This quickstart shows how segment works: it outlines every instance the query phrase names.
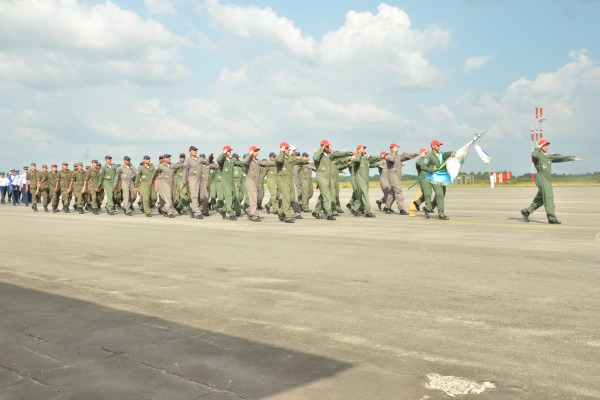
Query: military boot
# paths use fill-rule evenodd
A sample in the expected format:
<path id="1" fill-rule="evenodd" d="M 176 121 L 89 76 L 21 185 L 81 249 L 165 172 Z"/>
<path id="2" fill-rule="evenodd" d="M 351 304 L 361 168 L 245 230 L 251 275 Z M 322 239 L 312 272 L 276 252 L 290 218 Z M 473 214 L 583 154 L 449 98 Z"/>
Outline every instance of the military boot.
<path id="1" fill-rule="evenodd" d="M 48 206 L 46 205 L 43 206 L 45 212 L 49 212 Z"/>
<path id="2" fill-rule="evenodd" d="M 34 204 L 33 203 L 32 208 L 35 212 L 38 212 L 37 205 L 38 204 Z"/>

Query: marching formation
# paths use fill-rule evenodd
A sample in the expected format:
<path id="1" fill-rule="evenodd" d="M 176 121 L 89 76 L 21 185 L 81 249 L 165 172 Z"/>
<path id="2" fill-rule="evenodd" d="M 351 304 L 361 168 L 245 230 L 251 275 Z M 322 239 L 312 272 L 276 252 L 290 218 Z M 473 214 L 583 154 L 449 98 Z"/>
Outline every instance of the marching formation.
<path id="1" fill-rule="evenodd" d="M 102 203 L 109 216 L 122 211 L 125 215 L 132 216 L 136 199 L 140 211 L 148 217 L 154 216 L 152 210 L 157 206 L 159 214 L 169 218 L 185 214 L 196 219 L 204 219 L 213 210 L 226 219 L 234 221 L 244 213 L 251 221 L 260 222 L 259 209 L 276 214 L 282 222 L 291 223 L 303 218 L 302 213 L 310 213 L 316 219 L 335 220 L 343 211 L 339 196 L 339 174 L 348 169 L 353 195 L 346 206 L 353 215 L 374 218 L 369 199 L 369 170 L 378 167 L 383 196 L 375 201 L 380 211 L 390 214 L 395 201 L 400 215 L 407 215 L 402 190 L 402 167 L 404 162 L 415 158 L 422 196 L 413 202 L 417 211 L 423 211 L 427 219 L 436 208 L 439 220 L 447 220 L 444 201 L 446 186 L 436 181 L 435 177 L 446 173 L 447 163 L 454 157 L 462 157 L 451 151 L 442 153 L 440 140 L 430 142 L 431 152 L 424 148 L 417 153 L 399 153 L 399 144 L 391 143 L 389 152 L 382 151 L 378 156 L 367 156 L 367 146 L 359 144 L 354 151 L 333 151 L 330 141 L 322 140 L 319 148 L 311 158 L 286 142 L 280 144 L 278 154 L 270 153 L 268 159 L 259 159 L 260 148 L 252 145 L 241 159 L 230 146 L 224 146 L 217 158 L 212 155 L 198 154 L 198 147 L 189 146 L 188 155 L 181 153 L 177 162 L 172 162 L 170 153 L 161 155 L 157 165 L 152 164 L 150 156 L 144 156 L 137 169 L 126 155 L 121 165 L 114 165 L 110 155 L 105 156 L 103 165 L 97 160 L 92 160 L 91 165 L 85 168 L 82 162 L 75 163 L 73 171 L 69 169 L 69 163 L 63 162 L 59 171 L 57 164 L 42 166 L 40 171 L 34 162 L 21 173 L 12 169 L 8 176 L 0 172 L 0 191 L 2 204 L 6 203 L 5 196 L 15 206 L 22 202 L 37 212 L 39 203 L 46 212 L 60 212 L 59 203 L 62 202 L 62 211 L 69 214 L 72 202 L 75 211 L 82 215 L 87 211 L 100 215 Z M 576 156 L 547 155 L 549 142 L 542 139 L 531 155 L 538 172 L 535 181 L 539 191 L 531 205 L 521 211 L 524 220 L 529 223 L 529 215 L 541 206 L 545 206 L 549 223 L 560 224 L 555 215 L 551 179 L 550 163 L 579 160 Z M 309 202 L 313 195 L 313 171 L 319 194 L 314 210 L 309 210 Z M 271 197 L 263 208 L 264 180 Z"/>

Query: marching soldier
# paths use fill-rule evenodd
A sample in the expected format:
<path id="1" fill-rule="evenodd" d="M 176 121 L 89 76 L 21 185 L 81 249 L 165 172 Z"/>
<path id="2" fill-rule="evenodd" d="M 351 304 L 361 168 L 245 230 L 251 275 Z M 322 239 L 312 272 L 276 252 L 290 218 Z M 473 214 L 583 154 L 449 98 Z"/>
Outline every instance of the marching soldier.
<path id="1" fill-rule="evenodd" d="M 75 199 L 75 201 L 79 214 L 84 214 L 83 201 L 83 193 L 85 192 L 84 183 L 84 179 L 83 162 L 75 163 L 75 169 L 71 175 L 71 181 L 67 190 L 69 193 L 73 192 Z"/>
<path id="2" fill-rule="evenodd" d="M 334 214 L 337 209 L 332 185 L 332 172 L 335 168 L 335 173 L 339 175 L 339 172 L 333 164 L 334 160 L 341 158 L 349 157 L 352 152 L 332 152 L 330 143 L 326 140 L 322 140 L 320 144 L 320 149 L 314 153 L 313 158 L 316 170 L 316 178 L 320 193 L 314 212 L 312 213 L 313 217 L 320 219 L 322 210 L 325 213 L 327 220 L 335 220 Z"/>
<path id="3" fill-rule="evenodd" d="M 70 186 L 71 180 L 72 171 L 69 170 L 69 165 L 67 162 L 63 162 L 62 165 L 61 170 L 59 174 L 60 190 L 61 197 L 63 205 L 63 212 L 69 213 L 69 207 L 72 197 L 72 193 L 68 190 Z"/>
<path id="4" fill-rule="evenodd" d="M 37 190 L 38 176 L 38 172 L 36 168 L 36 164 L 31 162 L 30 169 L 26 173 L 26 192 L 30 194 L 31 196 L 32 209 L 36 212 L 38 211 L 37 207 L 38 199 L 39 192 Z M 27 206 L 29 204 L 26 202 Z"/>
<path id="5" fill-rule="evenodd" d="M 187 186 L 183 185 L 183 179 L 184 169 L 187 168 L 186 157 L 184 153 L 179 154 L 179 162 L 172 165 L 176 170 L 175 176 L 175 180 L 176 196 L 174 204 L 176 209 L 179 214 L 182 214 L 184 210 L 187 210 L 189 202 L 189 194 Z"/>
<path id="6" fill-rule="evenodd" d="M 256 222 L 260 222 L 261 220 L 259 216 L 257 208 L 259 195 L 259 187 L 262 187 L 262 183 L 260 175 L 261 167 L 274 167 L 276 166 L 275 162 L 266 160 L 258 160 L 258 153 L 261 149 L 256 146 L 252 146 L 243 161 L 246 167 L 246 182 L 249 206 L 247 212 L 249 220 Z"/>
<path id="7" fill-rule="evenodd" d="M 215 170 L 218 169 L 218 164 L 214 162 L 214 157 L 211 152 L 208 159 L 208 164 L 203 164 L 202 169 L 199 204 L 201 212 L 203 216 L 209 216 L 209 211 L 211 195 L 211 170 Z M 204 155 L 201 155 L 202 158 L 205 158 Z"/>
<path id="8" fill-rule="evenodd" d="M 233 169 L 234 189 L 233 207 L 237 218 L 241 215 L 241 210 L 247 208 L 243 206 L 243 204 L 245 197 L 245 171 L 244 173 L 245 166 L 234 165 Z M 239 162 L 239 155 L 234 153 L 231 157 L 234 160 Z M 240 165 L 244 165 L 243 163 Z"/>
<path id="9" fill-rule="evenodd" d="M 423 168 L 424 165 L 427 165 L 428 161 L 427 154 L 428 156 L 428 150 L 422 147 L 419 152 L 420 156 L 417 160 L 415 165 L 418 174 L 417 178 L 421 189 L 421 196 L 416 200 L 412 202 L 418 212 L 420 209 L 420 205 L 425 202 L 426 195 L 426 191 L 428 191 L 427 196 L 431 197 L 431 186 L 427 185 L 423 182 L 427 173 Z M 437 201 L 434 199 L 432 202 L 432 207 L 431 211 L 437 207 Z"/>
<path id="10" fill-rule="evenodd" d="M 125 156 L 123 160 L 123 165 L 117 168 L 113 191 L 117 191 L 121 190 L 123 194 L 123 212 L 129 216 L 133 215 L 133 204 L 137 196 L 134 186 L 135 186 L 136 169 L 131 164 L 131 160 L 129 156 Z"/>
<path id="11" fill-rule="evenodd" d="M 538 146 L 532 153 L 532 161 L 536 169 L 535 183 L 538 189 L 538 191 L 531 204 L 528 208 L 521 210 L 521 214 L 526 222 L 529 222 L 529 215 L 543 205 L 545 209 L 549 224 L 562 224 L 555 216 L 554 198 L 551 176 L 551 169 L 552 163 L 566 162 L 571 161 L 581 161 L 582 159 L 573 155 L 566 156 L 558 154 L 548 154 L 549 141 L 543 139 L 538 142 Z"/>
<path id="12" fill-rule="evenodd" d="M 173 195 L 174 177 L 175 171 L 171 166 L 171 154 L 163 154 L 163 162 L 159 164 L 155 171 L 152 179 L 155 183 L 155 187 L 159 195 L 159 210 L 162 210 L 162 214 L 166 217 L 170 218 L 174 218 Z"/>
<path id="13" fill-rule="evenodd" d="M 306 165 L 303 165 L 300 169 L 298 174 L 299 180 L 299 200 L 301 211 L 306 212 L 311 212 L 309 206 L 309 202 L 313 195 L 314 191 L 312 181 L 312 173 L 314 169 L 314 164 L 309 159 L 309 154 L 305 152 L 301 154 L 303 159 L 310 163 Z"/>
<path id="14" fill-rule="evenodd" d="M 58 213 L 58 206 L 60 194 L 60 176 L 57 170 L 57 165 L 52 163 L 51 167 L 51 171 L 47 175 L 48 184 L 49 190 L 49 202 L 45 205 L 51 204 L 53 213 Z"/>
<path id="15" fill-rule="evenodd" d="M 189 156 L 186 160 L 187 167 L 183 170 L 183 180 L 181 189 L 187 185 L 191 203 L 191 212 L 190 217 L 198 219 L 202 219 L 203 217 L 199 204 L 201 180 L 203 170 L 201 165 L 209 163 L 206 159 L 197 157 L 197 148 L 194 146 L 190 146 L 189 151 Z"/>
<path id="16" fill-rule="evenodd" d="M 361 211 L 365 213 L 365 217 L 370 218 L 374 218 L 375 216 L 370 210 L 370 205 L 368 193 L 369 185 L 369 170 L 372 164 L 377 168 L 377 163 L 384 158 L 381 156 L 364 156 L 366 146 L 362 145 L 357 145 L 357 154 L 352 161 L 355 177 L 356 189 L 356 197 L 351 209 L 350 210 L 354 216 L 358 216 Z"/>
<path id="17" fill-rule="evenodd" d="M 97 216 L 100 212 L 103 196 L 99 187 L 101 171 L 100 170 L 100 165 L 98 160 L 92 160 L 91 170 L 87 171 L 84 177 L 85 187 L 85 192 L 89 195 L 90 199 L 91 211 Z"/>
<path id="18" fill-rule="evenodd" d="M 423 181 L 425 200 L 426 205 L 423 210 L 427 218 L 428 218 L 433 209 L 433 203 L 431 199 L 431 191 L 435 192 L 435 199 L 438 210 L 438 218 L 441 220 L 450 220 L 445 214 L 444 199 L 447 186 L 431 182 L 427 179 L 424 179 Z M 446 171 L 446 163 L 449 158 L 455 156 L 455 152 L 441 152 L 440 147 L 444 144 L 437 140 L 433 140 L 431 143 L 432 152 L 427 155 L 427 162 L 423 164 L 421 168 L 426 172 Z"/>
<path id="19" fill-rule="evenodd" d="M 234 206 L 235 187 L 234 176 L 234 166 L 246 167 L 243 163 L 237 160 L 231 158 L 231 153 L 233 149 L 227 145 L 222 148 L 224 149 L 217 159 L 218 166 L 221 172 L 221 186 L 224 197 L 224 206 L 221 212 L 222 218 L 227 218 L 227 214 L 230 220 L 237 220 L 236 213 Z"/>
<path id="20" fill-rule="evenodd" d="M 308 164 L 308 161 L 294 155 L 291 155 L 288 143 L 282 142 L 280 145 L 280 152 L 275 161 L 277 170 L 277 185 L 281 203 L 281 207 L 279 211 L 280 220 L 284 221 L 287 223 L 294 223 L 294 217 L 292 207 L 292 202 L 294 201 L 293 166 L 296 165 L 303 165 Z M 302 219 L 302 215 L 296 215 L 295 219 Z"/>
<path id="21" fill-rule="evenodd" d="M 48 172 L 48 168 L 45 163 L 42 167 L 42 171 L 39 171 L 37 175 L 37 183 L 36 198 L 41 201 L 45 212 L 49 212 L 48 207 L 49 199 L 49 195 Z"/>
<path id="22" fill-rule="evenodd" d="M 376 200 L 376 203 L 379 209 L 382 210 L 382 206 L 387 203 L 390 194 L 391 188 L 389 183 L 388 174 L 388 167 L 387 160 L 383 158 L 378 165 L 378 169 L 380 177 L 379 182 L 380 180 L 380 186 L 384 196 L 380 199 Z M 388 155 L 388 152 L 382 151 L 379 155 L 384 157 Z"/>
<path id="23" fill-rule="evenodd" d="M 105 164 L 102 168 L 100 172 L 99 182 L 97 184 L 96 188 L 100 189 L 102 187 L 107 198 L 107 201 L 105 206 L 109 215 L 114 215 L 115 211 L 115 196 L 113 191 L 114 181 L 116 173 L 116 169 L 112 165 L 112 157 L 109 155 L 105 155 Z"/>
<path id="24" fill-rule="evenodd" d="M 143 158 L 143 163 L 140 167 L 135 180 L 135 186 L 134 190 L 141 198 L 143 211 L 147 217 L 152 217 L 152 209 L 156 203 L 157 197 L 153 187 L 153 183 L 152 179 L 156 168 L 150 161 L 150 156 L 146 155 Z"/>
<path id="25" fill-rule="evenodd" d="M 261 183 L 266 176 L 267 182 L 267 188 L 270 194 L 270 198 L 265 207 L 265 209 L 269 215 L 273 209 L 273 213 L 278 214 L 279 212 L 279 204 L 277 198 L 277 167 L 265 167 L 261 172 Z M 269 155 L 269 161 L 275 162 L 276 158 L 276 154 L 272 151 Z"/>
<path id="26" fill-rule="evenodd" d="M 392 143 L 390 146 L 390 154 L 386 156 L 385 160 L 388 166 L 388 179 L 391 190 L 384 211 L 388 213 L 392 213 L 391 207 L 395 199 L 400 215 L 408 215 L 408 212 L 404 208 L 404 200 L 402 192 L 402 166 L 403 162 L 417 157 L 420 153 L 406 153 L 398 154 L 398 144 Z"/>

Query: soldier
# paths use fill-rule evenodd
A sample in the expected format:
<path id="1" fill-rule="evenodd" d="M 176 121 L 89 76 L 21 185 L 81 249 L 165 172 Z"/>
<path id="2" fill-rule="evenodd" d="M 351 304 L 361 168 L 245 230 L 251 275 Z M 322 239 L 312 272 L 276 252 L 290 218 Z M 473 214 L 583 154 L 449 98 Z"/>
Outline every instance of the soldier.
<path id="1" fill-rule="evenodd" d="M 150 161 L 150 156 L 146 155 L 143 158 L 143 163 L 140 167 L 135 180 L 135 187 L 134 189 L 135 193 L 140 195 L 143 206 L 142 205 L 143 211 L 147 217 L 152 217 L 152 209 L 157 201 L 156 193 L 153 189 L 153 180 L 152 180 L 156 168 Z"/>
<path id="2" fill-rule="evenodd" d="M 389 183 L 388 174 L 388 166 L 387 161 L 388 160 L 384 159 L 379 162 L 378 166 L 378 170 L 380 175 L 380 185 L 383 195 L 381 199 L 375 200 L 379 210 L 382 210 L 382 206 L 387 203 L 390 194 L 391 188 Z M 387 151 L 382 151 L 379 155 L 384 157 L 388 155 Z"/>
<path id="3" fill-rule="evenodd" d="M 98 187 L 100 182 L 100 166 L 98 160 L 92 160 L 90 170 L 86 171 L 84 175 L 84 186 L 85 192 L 89 197 L 89 203 L 91 207 L 91 211 L 97 216 L 100 212 L 102 199 L 100 191 Z"/>
<path id="4" fill-rule="evenodd" d="M 311 212 L 309 206 L 309 202 L 313 195 L 314 191 L 312 181 L 312 173 L 314 169 L 314 163 L 310 161 L 308 153 L 305 152 L 301 154 L 303 159 L 310 163 L 301 167 L 298 174 L 299 180 L 299 191 L 300 193 L 298 197 L 300 205 L 301 210 L 304 212 Z"/>
<path id="5" fill-rule="evenodd" d="M 42 167 L 42 171 L 38 172 L 37 177 L 37 184 L 36 197 L 39 201 L 40 198 L 45 212 L 49 212 L 47 205 L 48 205 L 49 201 L 49 195 L 48 172 L 48 168 L 45 163 Z M 37 205 L 36 208 L 37 211 Z"/>
<path id="6" fill-rule="evenodd" d="M 234 165 L 233 170 L 234 189 L 233 208 L 234 208 L 236 217 L 240 217 L 242 209 L 246 209 L 243 204 L 245 197 L 245 166 L 242 162 L 243 167 L 238 164 Z M 234 160 L 239 162 L 239 155 L 234 153 L 231 157 Z"/>
<path id="7" fill-rule="evenodd" d="M 184 169 L 187 168 L 187 164 L 185 162 L 186 157 L 184 153 L 179 154 L 179 162 L 172 165 L 176 171 L 175 176 L 175 186 L 176 192 L 174 206 L 178 213 L 182 214 L 184 210 L 188 210 L 189 198 L 189 194 L 187 186 L 183 186 L 183 177 Z"/>
<path id="8" fill-rule="evenodd" d="M 155 171 L 152 179 L 155 183 L 155 188 L 159 195 L 159 210 L 162 210 L 162 214 L 166 217 L 170 218 L 174 218 L 174 211 L 173 202 L 174 198 L 173 194 L 175 170 L 171 166 L 171 154 L 163 154 L 163 162 L 159 164 Z"/>
<path id="9" fill-rule="evenodd" d="M 433 209 L 433 203 L 431 199 L 431 192 L 435 191 L 435 199 L 438 210 L 438 216 L 440 220 L 449 220 L 444 211 L 444 199 L 447 186 L 431 182 L 427 179 L 423 180 L 425 200 L 426 205 L 423 210 L 427 218 L 428 218 Z M 433 140 L 431 143 L 432 152 L 427 155 L 427 162 L 423 164 L 421 168 L 426 172 L 446 171 L 446 163 L 449 158 L 455 156 L 455 152 L 441 152 L 440 147 L 444 144 L 437 140 Z"/>
<path id="10" fill-rule="evenodd" d="M 69 207 L 72 197 L 72 193 L 68 189 L 70 185 L 72 171 L 69 170 L 69 164 L 63 161 L 60 173 L 59 172 L 60 177 L 59 177 L 61 197 L 63 205 L 63 212 L 69 213 Z"/>
<path id="11" fill-rule="evenodd" d="M 266 176 L 267 182 L 267 187 L 270 194 L 270 198 L 265 207 L 267 214 L 270 214 L 272 209 L 275 214 L 279 214 L 279 204 L 277 198 L 277 167 L 265 167 L 261 172 L 261 177 L 260 181 L 262 182 Z M 276 158 L 276 154 L 272 151 L 269 155 L 269 161 L 275 162 Z"/>
<path id="12" fill-rule="evenodd" d="M 113 165 L 113 166 L 115 170 L 115 179 L 113 179 L 117 182 L 117 186 L 118 190 L 114 190 L 114 184 L 113 187 L 113 191 L 115 208 L 115 212 L 119 211 L 123 211 L 125 214 L 127 210 L 124 210 L 122 206 L 123 200 L 123 192 L 119 189 L 123 186 L 122 185 L 120 181 L 120 177 L 117 177 L 116 172 L 121 166 L 122 165 L 117 163 Z M 132 190 L 133 192 L 133 185 L 131 185 Z M 102 202 L 101 200 L 100 203 Z"/>
<path id="13" fill-rule="evenodd" d="M 274 167 L 276 166 L 275 162 L 266 160 L 258 160 L 258 153 L 261 149 L 256 146 L 252 146 L 243 161 L 246 167 L 246 182 L 249 206 L 247 213 L 249 220 L 256 222 L 260 222 L 261 220 L 258 213 L 257 207 L 259 195 L 259 187 L 262 187 L 262 182 L 260 176 L 261 167 Z"/>
<path id="14" fill-rule="evenodd" d="M 116 175 L 114 182 L 113 191 L 117 191 L 121 190 L 123 194 L 123 212 L 129 216 L 133 215 L 133 204 L 137 196 L 134 186 L 135 186 L 134 182 L 136 174 L 136 169 L 131 164 L 131 160 L 129 156 L 125 156 L 123 160 L 123 165 L 117 168 Z"/>
<path id="15" fill-rule="evenodd" d="M 190 146 L 189 151 L 189 156 L 186 161 L 187 166 L 183 172 L 183 180 L 181 189 L 187 185 L 191 203 L 191 211 L 190 215 L 192 218 L 201 219 L 203 218 L 202 212 L 199 205 L 201 179 L 203 170 L 201 165 L 209 163 L 206 159 L 197 157 L 197 148 L 194 146 Z"/>
<path id="16" fill-rule="evenodd" d="M 32 209 L 36 212 L 38 211 L 37 206 L 38 200 L 38 196 L 39 192 L 37 192 L 38 174 L 35 163 L 30 163 L 30 170 L 26 171 L 25 190 L 27 194 L 24 195 L 24 199 L 30 200 L 32 204 Z M 25 202 L 26 206 L 29 205 L 28 201 Z M 30 194 L 31 198 L 27 198 Z"/>
<path id="17" fill-rule="evenodd" d="M 105 155 L 105 164 L 102 168 L 100 172 L 99 181 L 96 187 L 99 189 L 102 187 L 107 198 L 105 207 L 109 215 L 115 215 L 115 198 L 113 190 L 115 176 L 116 174 L 116 169 L 112 165 L 112 157 L 109 155 Z"/>
<path id="18" fill-rule="evenodd" d="M 543 205 L 545 209 L 549 224 L 562 224 L 556 217 L 554 211 L 554 199 L 551 175 L 551 167 L 552 163 L 566 162 L 571 161 L 581 161 L 582 159 L 573 155 L 565 156 L 558 154 L 548 154 L 549 141 L 542 139 L 532 153 L 532 161 L 536 169 L 535 183 L 538 189 L 537 193 L 529 207 L 520 211 L 526 223 L 529 222 L 529 215 Z"/>
<path id="19" fill-rule="evenodd" d="M 420 153 L 406 153 L 398 154 L 399 145 L 393 142 L 390 146 L 390 154 L 386 156 L 385 160 L 388 166 L 388 177 L 391 191 L 384 209 L 385 213 L 393 213 L 391 207 L 395 199 L 400 215 L 408 215 L 408 212 L 404 208 L 404 200 L 402 192 L 402 168 L 403 162 L 417 157 Z"/>
<path id="20" fill-rule="evenodd" d="M 308 161 L 294 155 L 290 155 L 289 143 L 283 142 L 280 145 L 280 152 L 275 161 L 277 170 L 277 185 L 281 203 L 281 207 L 279 210 L 279 219 L 288 223 L 294 223 L 294 219 L 302 219 L 302 215 L 297 215 L 293 219 L 292 204 L 294 198 L 293 175 L 293 165 L 304 165 L 308 164 Z"/>
<path id="21" fill-rule="evenodd" d="M 85 191 L 84 183 L 84 179 L 83 162 L 75 163 L 75 169 L 71 175 L 71 181 L 67 190 L 69 193 L 73 192 L 75 199 L 75 201 L 79 214 L 84 214 L 83 201 L 83 194 Z"/>
<path id="22" fill-rule="evenodd" d="M 218 170 L 218 164 L 214 162 L 214 155 L 211 153 L 208 158 L 208 164 L 202 164 L 202 171 L 200 189 L 199 200 L 199 204 L 200 210 L 203 216 L 209 216 L 210 203 L 211 195 L 211 170 Z M 200 157 L 205 158 L 204 154 L 201 154 Z"/>
<path id="23" fill-rule="evenodd" d="M 349 157 L 351 152 L 332 152 L 330 143 L 326 140 L 322 140 L 320 144 L 320 149 L 314 153 L 313 158 L 316 170 L 316 178 L 320 193 L 314 212 L 312 214 L 316 219 L 321 219 L 321 211 L 325 213 L 327 220 L 335 220 L 334 213 L 335 201 L 331 180 L 334 160 L 341 158 Z M 335 173 L 338 174 L 337 168 L 335 168 Z"/>
<path id="24" fill-rule="evenodd" d="M 231 158 L 231 153 L 233 149 L 227 145 L 223 147 L 223 150 L 217 159 L 218 166 L 221 172 L 221 187 L 224 198 L 224 206 L 220 213 L 225 220 L 228 214 L 230 220 L 237 220 L 236 213 L 234 206 L 234 193 L 235 189 L 234 174 L 234 167 L 236 166 L 245 167 L 245 165 L 241 162 Z"/>
<path id="25" fill-rule="evenodd" d="M 427 172 L 421 168 L 429 162 L 427 156 L 429 152 L 426 148 L 421 148 L 419 152 L 420 156 L 417 160 L 415 165 L 418 174 L 417 178 L 421 189 L 421 196 L 416 200 L 412 202 L 418 212 L 420 209 L 420 205 L 426 200 L 425 191 L 428 190 L 428 196 L 431 197 L 431 186 L 424 184 L 425 177 Z M 437 207 L 437 203 L 435 199 L 432 202 L 432 211 Z"/>
<path id="26" fill-rule="evenodd" d="M 50 193 L 49 200 L 49 204 L 51 204 L 53 213 L 58 213 L 58 206 L 60 194 L 60 176 L 57 170 L 57 165 L 52 163 L 51 170 L 47 175 L 48 184 Z M 47 202 L 46 208 L 48 204 Z"/>
<path id="27" fill-rule="evenodd" d="M 365 217 L 370 218 L 374 218 L 375 216 L 370 210 L 370 205 L 368 193 L 369 185 L 369 169 L 373 163 L 376 168 L 378 162 L 384 158 L 381 156 L 364 156 L 365 152 L 366 146 L 362 145 L 357 145 L 357 154 L 352 161 L 355 177 L 356 189 L 356 198 L 350 210 L 354 216 L 358 216 L 361 211 L 365 213 Z"/>

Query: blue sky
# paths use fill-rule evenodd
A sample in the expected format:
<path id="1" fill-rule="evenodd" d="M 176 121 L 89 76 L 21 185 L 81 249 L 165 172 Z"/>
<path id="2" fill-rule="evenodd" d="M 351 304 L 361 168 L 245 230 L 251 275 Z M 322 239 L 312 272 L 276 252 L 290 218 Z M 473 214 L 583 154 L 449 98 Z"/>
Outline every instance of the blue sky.
<path id="1" fill-rule="evenodd" d="M 475 132 L 488 131 L 479 143 L 493 158 L 491 170 L 512 170 L 515 174 L 529 173 L 530 131 L 536 105 L 544 108 L 544 134 L 552 143 L 550 151 L 581 156 L 585 161 L 557 166 L 554 171 L 569 173 L 599 171 L 597 132 L 600 120 L 596 105 L 600 102 L 600 24 L 600 1 L 584 0 L 509 1 L 493 0 L 423 1 L 300 1 L 148 0 L 123 1 L 28 0 L 0 2 L 0 132 L 0 140 L 11 145 L 0 147 L 0 170 L 36 163 L 88 161 L 108 154 L 120 160 L 126 154 L 136 160 L 147 154 L 180 153 L 193 144 L 208 155 L 228 144 L 241 154 L 256 143 L 266 152 L 276 150 L 282 140 L 313 154 L 321 139 L 329 139 L 338 150 L 351 150 L 361 142 L 372 155 L 388 148 L 391 142 L 399 143 L 402 151 L 415 152 L 435 138 L 444 142 L 446 151 L 462 147 Z M 486 171 L 487 167 L 473 154 L 466 160 L 465 170 Z M 412 162 L 405 172 L 413 172 Z"/>

